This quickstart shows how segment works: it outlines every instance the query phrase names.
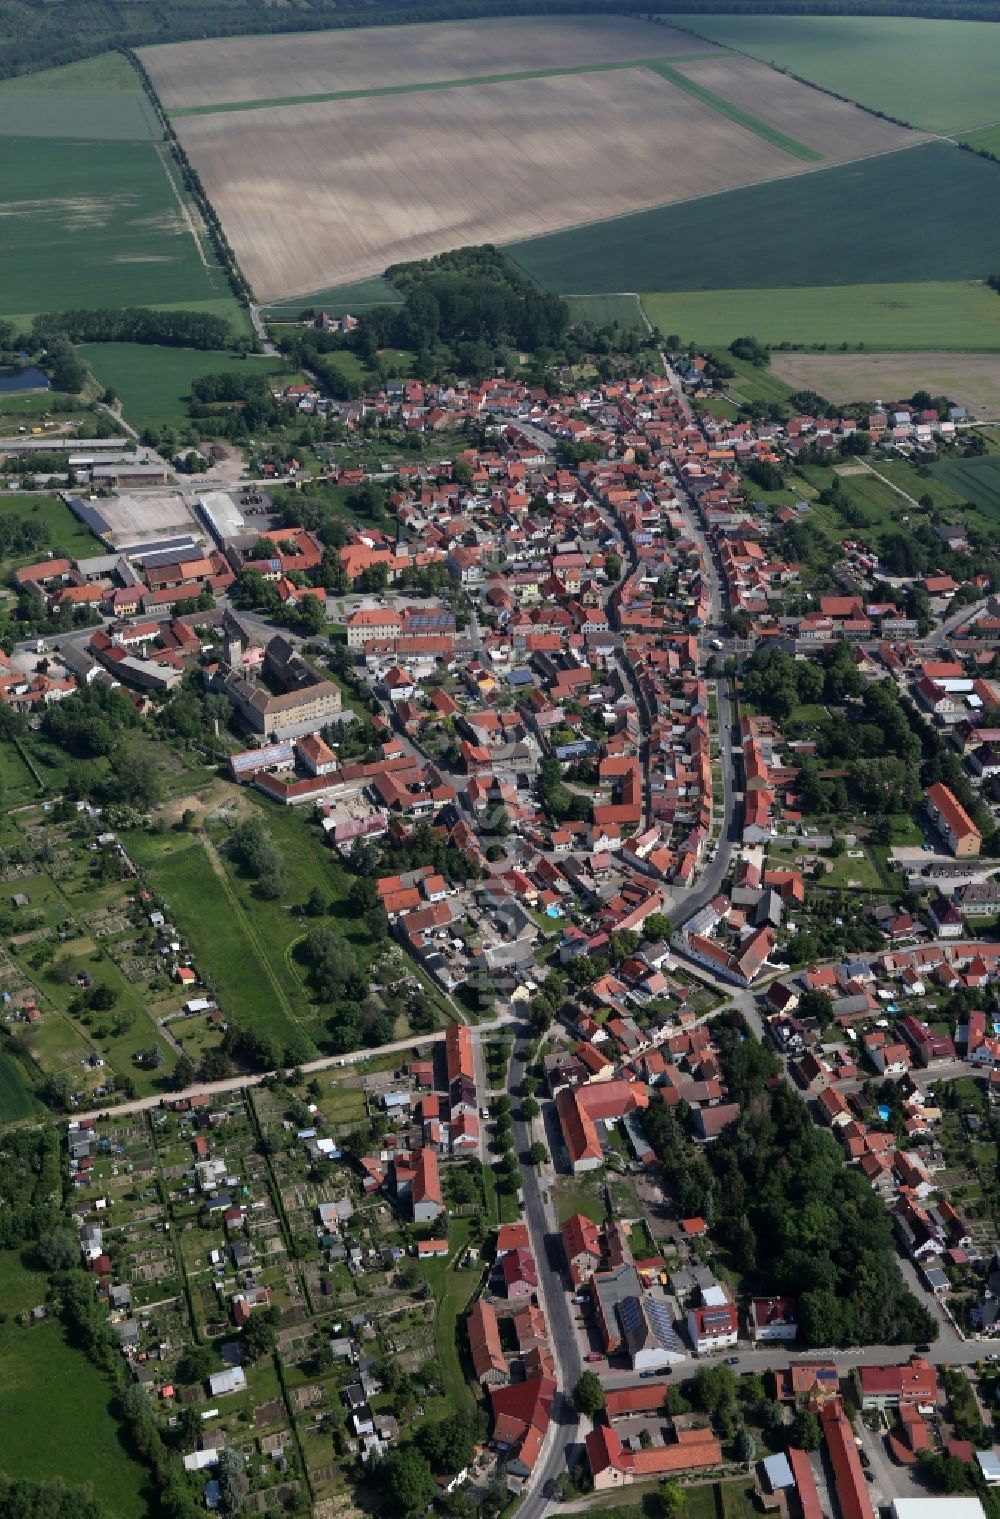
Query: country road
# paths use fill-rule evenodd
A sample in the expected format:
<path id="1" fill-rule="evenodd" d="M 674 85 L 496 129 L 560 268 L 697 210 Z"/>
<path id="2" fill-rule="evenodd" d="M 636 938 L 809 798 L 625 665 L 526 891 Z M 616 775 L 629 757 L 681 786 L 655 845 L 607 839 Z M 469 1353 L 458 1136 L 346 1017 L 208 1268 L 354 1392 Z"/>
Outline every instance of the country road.
<path id="1" fill-rule="evenodd" d="M 74 1112 L 67 1116 L 78 1121 L 93 1120 L 110 1115 L 148 1111 L 176 1101 L 202 1095 L 220 1095 L 259 1085 L 276 1074 L 274 1070 L 251 1074 L 243 1074 L 212 1082 L 195 1083 L 181 1090 L 166 1092 L 86 1111 Z M 297 1068 L 307 1075 L 339 1067 L 351 1066 L 382 1055 L 407 1052 L 416 1048 L 443 1042 L 445 1035 L 443 1029 L 379 1046 L 302 1063 Z M 498 1018 L 475 1026 L 472 1031 L 474 1038 L 511 1026 L 508 1019 Z"/>

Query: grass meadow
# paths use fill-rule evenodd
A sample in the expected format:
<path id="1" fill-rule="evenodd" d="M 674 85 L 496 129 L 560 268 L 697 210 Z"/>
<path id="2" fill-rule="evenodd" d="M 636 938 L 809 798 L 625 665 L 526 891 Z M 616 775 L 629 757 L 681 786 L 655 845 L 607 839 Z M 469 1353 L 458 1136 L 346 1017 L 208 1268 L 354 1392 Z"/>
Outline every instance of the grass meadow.
<path id="1" fill-rule="evenodd" d="M 30 1116 L 33 1110 L 33 1106 L 29 1090 L 22 1070 L 16 1058 L 6 1050 L 0 1048 L 0 1123 L 15 1121 Z"/>
<path id="2" fill-rule="evenodd" d="M 82 344 L 79 351 L 102 386 L 112 388 L 121 401 L 126 419 L 137 429 L 166 426 L 180 427 L 190 420 L 186 403 L 194 380 L 210 374 L 225 372 L 280 374 L 284 367 L 280 360 L 257 356 L 241 358 L 230 353 L 123 343 Z"/>
<path id="3" fill-rule="evenodd" d="M 873 352 L 911 349 L 985 351 L 1000 350 L 1000 298 L 983 283 L 914 282 L 878 284 L 684 292 L 660 292 L 642 297 L 649 317 L 665 333 L 675 333 L 698 344 L 726 346 L 735 337 L 750 332 L 770 345 L 823 346 L 835 351 L 841 344 L 862 345 Z"/>
<path id="4" fill-rule="evenodd" d="M 866 16 L 824 17 L 678 15 L 671 19 L 702 37 L 746 53 L 870 108 L 927 130 L 947 132 L 987 125 L 1000 117 L 996 87 L 1000 66 L 1000 31 L 993 23 Z"/>
<path id="5" fill-rule="evenodd" d="M 40 91 L 106 95 L 111 94 L 143 95 L 141 80 L 122 52 L 107 52 L 69 64 L 50 69 L 13 77 L 0 82 L 0 95 Z"/>
<path id="6" fill-rule="evenodd" d="M 51 551 L 59 551 L 67 557 L 73 558 L 90 556 L 104 551 L 103 545 L 71 512 L 61 499 L 55 496 L 14 493 L 0 494 L 0 518 L 21 517 L 42 521 L 48 531 L 48 539 L 40 553 L 4 559 L 3 565 L 5 572 L 34 561 Z"/>
<path id="7" fill-rule="evenodd" d="M 60 1478 L 69 1486 L 91 1486 L 109 1519 L 131 1519 L 150 1510 L 153 1499 L 146 1470 L 125 1451 L 112 1410 L 112 1385 L 80 1352 L 68 1344 L 59 1321 L 52 1317 L 27 1329 L 16 1322 L 15 1315 L 45 1300 L 46 1278 L 25 1268 L 17 1252 L 0 1253 L 0 1296 L 6 1310 L 0 1328 L 0 1424 L 4 1430 L 2 1467 L 11 1477 L 33 1481 Z"/>
<path id="8" fill-rule="evenodd" d="M 1000 234 L 1000 184 L 997 167 L 948 143 L 930 143 L 895 153 L 634 214 L 508 245 L 505 251 L 544 287 L 566 294 L 596 294 L 629 291 L 750 291 L 939 281 L 943 271 L 954 281 L 980 281 L 993 267 Z M 878 346 L 877 337 L 858 332 L 870 346 Z"/>

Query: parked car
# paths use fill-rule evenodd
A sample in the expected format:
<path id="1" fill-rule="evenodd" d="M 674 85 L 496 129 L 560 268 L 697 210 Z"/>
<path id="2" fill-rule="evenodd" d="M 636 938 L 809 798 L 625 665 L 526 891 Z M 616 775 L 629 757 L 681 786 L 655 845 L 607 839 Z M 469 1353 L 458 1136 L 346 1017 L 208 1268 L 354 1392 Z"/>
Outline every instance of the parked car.
<path id="1" fill-rule="evenodd" d="M 733 1355 L 725 1358 L 725 1365 L 738 1365 L 740 1361 L 740 1357 L 737 1355 Z"/>

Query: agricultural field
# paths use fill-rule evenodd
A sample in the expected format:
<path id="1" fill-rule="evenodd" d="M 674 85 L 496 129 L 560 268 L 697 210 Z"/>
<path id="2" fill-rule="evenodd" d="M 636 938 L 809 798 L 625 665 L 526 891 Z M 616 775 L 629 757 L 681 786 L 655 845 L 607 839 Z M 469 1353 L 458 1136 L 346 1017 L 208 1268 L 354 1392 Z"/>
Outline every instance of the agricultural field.
<path id="1" fill-rule="evenodd" d="M 1000 456 L 993 456 L 963 459 L 954 458 L 944 460 L 932 468 L 934 481 L 940 480 L 964 500 L 974 502 L 980 513 L 994 525 L 1000 521 Z"/>
<path id="2" fill-rule="evenodd" d="M 143 91 L 140 78 L 123 53 L 96 53 L 93 58 L 82 58 L 76 63 L 64 63 L 60 68 L 40 70 L 31 74 L 16 74 L 13 78 L 0 81 L 0 95 L 19 94 L 23 91 L 33 95 L 36 90 L 67 90 L 73 95 L 141 95 Z"/>
<path id="3" fill-rule="evenodd" d="M 241 358 L 229 353 L 122 343 L 81 344 L 80 352 L 101 385 L 113 389 L 122 403 L 125 418 L 137 429 L 183 426 L 190 422 L 187 402 L 193 381 L 206 375 L 230 371 L 244 373 L 250 368 L 254 374 L 280 374 L 283 368 L 281 360 L 257 356 Z"/>
<path id="4" fill-rule="evenodd" d="M 525 238 L 592 218 L 596 207 L 608 217 L 802 171 L 802 161 L 728 119 L 704 102 L 649 70 L 636 68 L 327 103 L 178 118 L 177 132 L 221 218 L 245 274 L 261 298 L 272 299 L 329 285 L 332 271 L 346 283 L 378 274 L 390 265 L 461 245 Z M 663 142 L 683 138 L 686 152 L 664 157 Z M 296 208 L 309 203 L 308 233 Z M 600 135 L 589 130 L 596 118 L 604 123 Z"/>
<path id="5" fill-rule="evenodd" d="M 143 58 L 256 294 L 272 308 L 291 297 L 371 280 L 390 265 L 466 244 L 515 240 L 634 213 L 904 147 L 920 140 L 915 134 L 769 71 L 751 59 L 733 58 L 658 24 L 601 17 L 583 20 L 511 19 L 303 37 L 250 38 L 148 49 Z M 579 293 L 669 287 L 657 281 L 623 281 L 577 289 Z M 307 224 L 296 212 L 309 204 Z M 684 153 L 664 150 L 683 141 Z"/>
<path id="6" fill-rule="evenodd" d="M 616 322 L 623 328 L 645 328 L 636 296 L 629 295 L 573 296 L 569 302 L 572 321 L 589 321 L 599 325 L 609 325 Z"/>
<path id="7" fill-rule="evenodd" d="M 947 133 L 991 124 L 999 117 L 996 82 L 1000 68 L 1000 31 L 992 23 L 881 17 L 842 17 L 715 16 L 690 14 L 672 18 L 698 36 L 748 54 L 872 109 L 929 130 Z"/>
<path id="8" fill-rule="evenodd" d="M 677 333 L 705 346 L 726 346 L 735 337 L 749 332 L 774 346 L 784 343 L 832 350 L 820 355 L 775 355 L 775 372 L 780 375 L 796 373 L 795 362 L 837 365 L 855 360 L 862 366 L 880 355 L 842 355 L 835 352 L 842 344 L 879 350 L 927 350 L 940 346 L 944 361 L 964 366 L 965 358 L 953 358 L 954 350 L 1000 351 L 1000 301 L 984 283 L 913 283 L 700 292 L 660 293 L 643 297 L 646 310 L 663 332 Z"/>
<path id="9" fill-rule="evenodd" d="M 236 313 L 223 276 L 191 231 L 190 210 L 169 174 L 165 152 L 152 142 L 66 140 L 51 138 L 18 138 L 6 138 L 0 146 L 0 200 L 5 201 L 4 278 L 0 293 L 0 314 L 21 324 L 38 312 L 69 306 L 98 306 L 110 304 L 207 306 L 214 310 L 220 301 Z"/>
<path id="10" fill-rule="evenodd" d="M 771 129 L 798 141 L 816 158 L 830 162 L 842 162 L 912 144 L 920 138 L 890 122 L 882 121 L 829 95 L 814 90 L 749 58 L 725 55 L 689 61 L 682 60 L 672 67 L 675 73 L 759 119 Z"/>
<path id="11" fill-rule="evenodd" d="M 806 285 L 801 313 L 814 309 L 813 330 L 825 318 L 814 287 L 939 282 L 944 270 L 953 281 L 981 281 L 994 266 L 1000 233 L 1000 198 L 996 165 L 947 144 L 930 142 L 902 152 L 803 174 L 796 178 L 715 195 L 510 245 L 504 250 L 544 286 L 568 295 L 624 291 L 780 291 Z M 861 329 L 855 339 L 884 347 L 880 336 Z M 713 334 L 690 333 L 698 340 L 718 341 L 736 334 Z M 1000 337 L 991 337 L 969 346 L 1000 347 Z M 920 323 L 937 321 L 933 308 L 925 314 L 919 304 Z M 754 293 L 743 311 L 752 313 L 762 296 Z M 775 326 L 780 307 L 762 310 Z M 905 346 L 933 346 L 912 335 Z M 704 307 L 706 314 L 720 297 L 714 293 Z M 735 228 L 739 238 L 739 258 L 733 256 Z M 751 321 L 749 330 L 772 337 Z M 773 332 L 775 342 L 795 334 Z M 952 340 L 941 346 L 964 346 Z"/>
<path id="12" fill-rule="evenodd" d="M 26 326 L 37 313 L 68 306 L 138 305 L 201 307 L 227 317 L 243 331 L 243 318 L 199 223 L 197 210 L 181 188 L 153 110 L 132 67 L 119 53 L 106 55 L 0 83 L 0 199 L 4 204 L 4 276 L 0 286 L 0 316 Z"/>
<path id="13" fill-rule="evenodd" d="M 970 415 L 978 419 L 1000 419 L 1000 357 L 982 354 L 919 353 L 906 354 L 807 354 L 773 353 L 771 370 L 795 389 L 812 388 L 836 405 L 861 400 L 906 398 L 921 389 L 944 395 L 968 408 Z M 988 300 L 998 301 L 992 290 L 987 292 Z"/>
<path id="14" fill-rule="evenodd" d="M 91 141 L 147 141 L 160 136 L 160 128 L 153 110 L 145 95 L 133 95 L 122 92 L 106 95 L 47 90 L 5 92 L 0 88 L 0 136 L 13 139 L 28 138 L 70 138 Z M 7 151 L 18 151 L 9 145 Z"/>
<path id="15" fill-rule="evenodd" d="M 317 311 L 325 309 L 330 316 L 359 313 L 369 307 L 390 304 L 402 305 L 402 298 L 394 286 L 380 276 L 368 280 L 318 291 L 283 302 L 276 302 L 262 309 L 265 319 L 281 322 L 300 320 L 303 310 Z"/>
<path id="16" fill-rule="evenodd" d="M 596 16 L 563 21 L 546 18 L 499 18 L 465 22 L 267 37 L 220 38 L 146 48 L 140 56 L 167 111 L 227 103 L 347 93 L 513 74 L 546 68 L 558 69 L 691 55 L 711 47 L 673 28 L 622 18 Z"/>
<path id="17" fill-rule="evenodd" d="M 1000 157 L 1000 123 L 977 131 L 963 133 L 960 140 L 970 145 L 975 149 L 988 152 Z"/>
<path id="18" fill-rule="evenodd" d="M 112 1386 L 80 1351 L 70 1347 L 56 1318 L 26 1328 L 14 1316 L 44 1300 L 47 1278 L 25 1269 L 15 1251 L 0 1254 L 0 1290 L 6 1310 L 0 1328 L 0 1418 L 4 1431 L 3 1469 L 12 1477 L 38 1481 L 60 1477 L 69 1485 L 91 1485 L 109 1519 L 133 1519 L 153 1501 L 147 1469 L 127 1453 L 112 1413 Z"/>

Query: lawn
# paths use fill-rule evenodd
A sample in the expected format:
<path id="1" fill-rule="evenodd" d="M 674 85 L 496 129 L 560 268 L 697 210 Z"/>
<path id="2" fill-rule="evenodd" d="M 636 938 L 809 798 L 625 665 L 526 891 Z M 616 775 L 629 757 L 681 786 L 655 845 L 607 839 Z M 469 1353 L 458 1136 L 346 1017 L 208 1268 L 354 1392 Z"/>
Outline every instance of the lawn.
<path id="1" fill-rule="evenodd" d="M 756 366 L 749 361 L 736 357 L 727 348 L 717 355 L 735 371 L 734 378 L 725 382 L 725 388 L 739 401 L 748 402 L 785 403 L 794 389 L 783 381 L 766 366 Z M 674 329 L 661 327 L 661 331 L 673 333 Z M 651 312 L 651 320 L 659 321 Z M 645 297 L 647 303 L 651 298 Z"/>
<path id="2" fill-rule="evenodd" d="M 83 344 L 79 350 L 102 386 L 113 389 L 122 402 L 126 419 L 138 430 L 167 426 L 177 428 L 190 421 L 186 402 L 193 381 L 210 374 L 235 372 L 274 375 L 282 373 L 285 367 L 279 359 L 253 356 L 245 359 L 230 353 L 123 343 Z"/>
<path id="3" fill-rule="evenodd" d="M 135 833 L 128 845 L 135 861 L 147 872 L 152 889 L 167 902 L 171 919 L 190 946 L 196 962 L 226 1014 L 242 1026 L 285 1042 L 300 1032 L 294 1014 L 305 1012 L 302 988 L 285 961 L 275 963 L 264 954 L 258 932 L 252 932 L 249 919 L 237 895 L 229 894 L 225 880 L 217 874 L 200 839 L 187 835 L 154 836 Z M 258 909 L 271 905 L 254 902 L 255 923 Z M 305 1038 L 306 1047 L 312 1054 L 311 1039 Z"/>
<path id="4" fill-rule="evenodd" d="M 832 861 L 824 861 L 833 867 L 818 879 L 816 885 L 830 889 L 855 889 L 877 891 L 881 885 L 881 879 L 875 864 L 866 850 L 861 858 L 849 858 L 849 852 Z"/>
<path id="5" fill-rule="evenodd" d="M 181 215 L 176 190 L 164 167 L 166 157 L 153 142 L 95 141 L 19 138 L 14 152 L 9 141 L 0 155 L 0 200 L 7 204 L 4 225 L 4 293 L 0 298 L 4 315 L 22 322 L 31 314 L 70 306 L 141 305 L 198 305 L 224 300 L 235 320 L 237 311 L 220 268 L 204 266 L 198 246 Z"/>
<path id="6" fill-rule="evenodd" d="M 81 1353 L 68 1345 L 58 1320 L 52 1319 L 23 1329 L 11 1315 L 0 1326 L 0 1425 L 4 1429 L 2 1467 L 11 1477 L 35 1481 L 60 1478 L 69 1485 L 91 1485 L 109 1519 L 128 1519 L 151 1510 L 154 1500 L 146 1469 L 127 1454 L 111 1410 L 112 1386 Z M 26 1270 L 12 1251 L 0 1256 L 0 1288 L 5 1307 L 16 1311 L 44 1300 L 46 1279 Z"/>
<path id="7" fill-rule="evenodd" d="M 573 1215 L 581 1213 L 596 1223 L 603 1223 L 606 1217 L 602 1173 L 596 1179 L 593 1174 L 570 1178 L 559 1177 L 553 1185 L 554 1199 L 560 1224 Z"/>
<path id="8" fill-rule="evenodd" d="M 642 297 L 647 313 L 664 333 L 675 333 L 702 346 L 727 346 L 732 339 L 750 332 L 773 347 L 783 343 L 836 350 L 842 343 L 880 351 L 916 349 L 935 350 L 997 351 L 1000 347 L 1000 299 L 983 283 L 964 281 L 945 283 L 917 281 L 903 284 L 876 284 L 745 290 L 733 289 L 649 294 Z"/>
<path id="9" fill-rule="evenodd" d="M 466 1221 L 452 1219 L 449 1230 L 450 1251 L 449 1258 L 423 1261 L 422 1269 L 434 1292 L 437 1300 L 434 1328 L 436 1357 L 441 1370 L 447 1409 L 437 1403 L 430 1411 L 435 1417 L 472 1406 L 472 1396 L 459 1355 L 457 1323 L 482 1279 L 482 1266 L 455 1270 L 451 1262 L 468 1244 L 468 1225 Z"/>
<path id="10" fill-rule="evenodd" d="M 994 522 L 1000 518 L 1000 456 L 986 456 L 978 458 L 947 459 L 932 467 L 933 480 L 929 483 L 930 494 L 934 494 L 939 479 L 963 501 L 973 501 L 980 513 Z"/>
<path id="11" fill-rule="evenodd" d="M 34 800 L 40 795 L 38 785 L 14 744 L 9 742 L 1 742 L 0 747 L 0 790 L 6 806 L 17 806 Z"/>
<path id="12" fill-rule="evenodd" d="M 33 1104 L 20 1066 L 16 1058 L 0 1047 L 0 1123 L 13 1121 L 30 1116 L 33 1110 Z"/>
<path id="13" fill-rule="evenodd" d="M 980 280 L 992 269 L 1000 230 L 1000 197 L 994 164 L 941 142 L 830 168 L 510 244 L 506 251 L 545 287 L 568 294 L 638 291 L 720 290 L 939 281 L 943 269 L 954 280 Z M 875 348 L 878 336 L 861 330 L 856 336 Z M 740 257 L 733 259 L 733 235 L 738 237 Z"/>
<path id="14" fill-rule="evenodd" d="M 809 17 L 679 15 L 670 19 L 704 37 L 751 55 L 870 108 L 928 130 L 947 132 L 980 126 L 998 118 L 996 81 L 1000 68 L 1000 32 L 993 24 L 962 21 L 853 16 L 848 18 Z"/>
<path id="15" fill-rule="evenodd" d="M 59 497 L 8 493 L 0 494 L 0 517 L 22 516 L 42 521 L 49 534 L 44 546 L 37 555 L 24 555 L 0 562 L 3 573 L 51 553 L 71 558 L 91 556 L 103 551 L 103 545 L 73 514 Z"/>

